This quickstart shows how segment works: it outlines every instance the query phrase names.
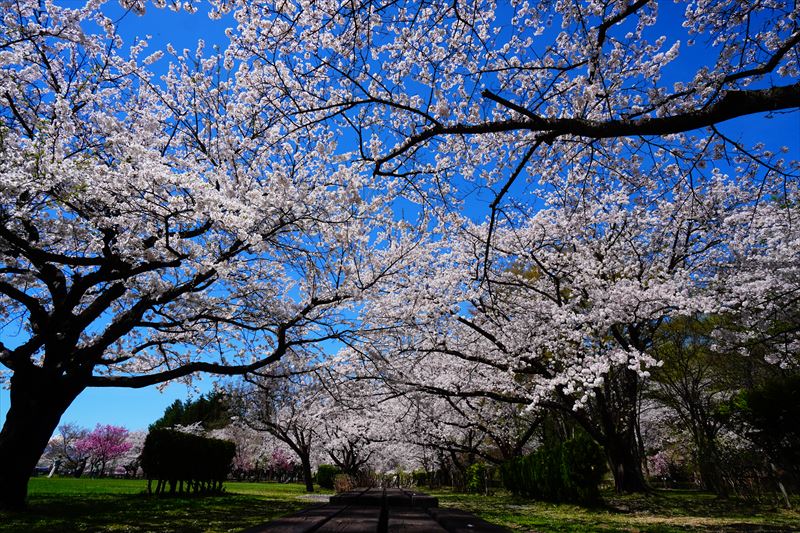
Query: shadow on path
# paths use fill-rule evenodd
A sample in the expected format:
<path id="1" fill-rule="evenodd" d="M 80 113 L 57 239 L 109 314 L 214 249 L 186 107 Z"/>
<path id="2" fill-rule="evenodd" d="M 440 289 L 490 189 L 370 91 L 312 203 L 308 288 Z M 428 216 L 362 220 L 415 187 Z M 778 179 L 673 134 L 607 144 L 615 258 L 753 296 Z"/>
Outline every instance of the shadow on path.
<path id="1" fill-rule="evenodd" d="M 438 499 L 421 493 L 395 489 L 356 489 L 356 490 L 332 496 L 328 504 L 316 506 L 262 525 L 247 529 L 244 533 L 458 533 L 508 533 L 507 529 L 487 522 L 468 512 L 455 509 L 438 508 Z"/>

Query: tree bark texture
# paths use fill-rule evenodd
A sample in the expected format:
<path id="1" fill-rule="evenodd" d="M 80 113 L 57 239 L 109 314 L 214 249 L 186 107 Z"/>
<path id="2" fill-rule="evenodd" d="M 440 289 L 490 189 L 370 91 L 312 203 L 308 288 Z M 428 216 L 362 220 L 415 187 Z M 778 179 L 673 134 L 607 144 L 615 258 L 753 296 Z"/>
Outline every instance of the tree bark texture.
<path id="1" fill-rule="evenodd" d="M 615 490 L 619 493 L 647 492 L 648 488 L 643 474 L 640 457 L 638 453 L 638 445 L 634 435 L 622 434 L 609 435 L 604 444 L 605 453 L 614 478 Z"/>
<path id="2" fill-rule="evenodd" d="M 314 491 L 313 481 L 313 477 L 310 458 L 310 453 L 301 454 L 301 460 L 303 472 L 304 481 L 306 486 L 306 492 L 313 493 Z"/>
<path id="3" fill-rule="evenodd" d="M 609 374 L 602 388 L 597 390 L 589 408 L 591 412 L 585 411 L 567 411 L 604 449 L 611 472 L 614 478 L 615 488 L 618 493 L 646 492 L 648 487 L 643 473 L 639 442 L 637 438 L 639 387 L 639 379 L 636 373 L 628 369 L 623 369 L 618 372 Z"/>
<path id="4" fill-rule="evenodd" d="M 27 485 L 36 465 L 56 428 L 63 414 L 84 387 L 71 383 L 68 379 L 37 367 L 28 367 L 16 371 L 11 379 L 10 394 L 10 408 L 0 434 L 0 508 L 9 509 L 24 509 L 27 499 Z"/>

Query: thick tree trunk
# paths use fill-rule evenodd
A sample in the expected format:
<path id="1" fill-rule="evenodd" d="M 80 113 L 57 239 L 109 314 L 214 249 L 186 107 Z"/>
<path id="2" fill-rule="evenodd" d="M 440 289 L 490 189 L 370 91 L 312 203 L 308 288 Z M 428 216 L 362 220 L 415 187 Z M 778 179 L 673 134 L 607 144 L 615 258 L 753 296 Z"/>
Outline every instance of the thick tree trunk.
<path id="1" fill-rule="evenodd" d="M 80 478 L 83 474 L 86 468 L 87 463 L 87 459 L 84 458 L 77 462 L 77 464 L 72 474 L 74 478 Z"/>
<path id="2" fill-rule="evenodd" d="M 27 496 L 27 485 L 35 467 L 58 424 L 62 415 L 83 388 L 69 384 L 64 378 L 37 367 L 16 370 L 11 378 L 10 391 L 10 408 L 0 434 L 0 508 L 9 509 L 21 509 L 25 507 Z"/>
<path id="3" fill-rule="evenodd" d="M 642 467 L 640 448 L 635 429 L 637 420 L 630 409 L 613 411 L 608 409 L 606 400 L 598 394 L 594 401 L 593 411 L 591 415 L 584 411 L 567 411 L 603 448 L 614 479 L 615 489 L 618 493 L 629 492 L 644 492 L 648 490 Z"/>
<path id="4" fill-rule="evenodd" d="M 619 493 L 647 492 L 648 487 L 643 473 L 639 442 L 637 436 L 640 388 L 640 380 L 638 375 L 625 367 L 609 377 L 604 384 L 603 395 L 598 395 L 596 404 L 598 409 L 599 423 L 603 437 L 602 441 L 615 483 L 615 490 Z"/>
<path id="5" fill-rule="evenodd" d="M 617 373 L 611 373 L 607 376 L 602 388 L 597 390 L 595 396 L 586 410 L 572 411 L 568 397 L 560 408 L 583 427 L 585 431 L 604 448 L 605 454 L 614 479 L 616 491 L 620 493 L 627 492 L 646 492 L 648 487 L 643 473 L 639 442 L 637 438 L 638 412 L 638 376 L 626 368 Z"/>
<path id="6" fill-rule="evenodd" d="M 727 488 L 722 479 L 718 462 L 714 457 L 706 455 L 701 452 L 698 458 L 698 464 L 701 484 L 705 490 L 711 491 L 724 498 L 728 496 Z"/>
<path id="7" fill-rule="evenodd" d="M 638 453 L 638 444 L 632 432 L 628 434 L 621 434 L 607 435 L 604 444 L 607 459 L 614 478 L 615 490 L 620 493 L 645 492 L 648 488 L 642 471 L 641 460 Z"/>
<path id="8" fill-rule="evenodd" d="M 715 492 L 719 497 L 727 497 L 728 493 L 726 484 L 723 479 L 722 470 L 719 459 L 719 453 L 712 437 L 708 438 L 704 436 L 699 438 L 695 436 L 695 443 L 697 447 L 697 458 L 701 482 L 704 489 Z"/>
<path id="9" fill-rule="evenodd" d="M 301 460 L 304 480 L 306 487 L 306 492 L 314 492 L 313 477 L 310 459 L 310 453 L 301 454 Z"/>

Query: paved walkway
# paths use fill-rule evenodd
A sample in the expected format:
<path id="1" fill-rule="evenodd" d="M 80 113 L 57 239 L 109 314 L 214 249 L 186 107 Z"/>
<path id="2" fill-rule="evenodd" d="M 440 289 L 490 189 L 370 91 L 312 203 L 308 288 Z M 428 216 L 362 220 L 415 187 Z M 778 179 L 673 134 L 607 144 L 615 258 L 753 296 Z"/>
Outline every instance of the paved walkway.
<path id="1" fill-rule="evenodd" d="M 332 496 L 329 504 L 311 507 L 300 512 L 247 530 L 244 533 L 437 533 L 507 533 L 506 529 L 489 523 L 472 514 L 460 510 L 439 508 L 437 498 L 420 493 L 396 489 L 379 489 L 360 489 Z"/>

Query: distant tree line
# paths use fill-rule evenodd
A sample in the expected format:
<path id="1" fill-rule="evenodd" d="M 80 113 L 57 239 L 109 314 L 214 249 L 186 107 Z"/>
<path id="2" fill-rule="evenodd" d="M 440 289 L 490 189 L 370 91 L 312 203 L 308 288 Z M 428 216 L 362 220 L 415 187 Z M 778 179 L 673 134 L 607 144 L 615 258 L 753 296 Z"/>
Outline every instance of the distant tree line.
<path id="1" fill-rule="evenodd" d="M 149 430 L 169 428 L 179 426 L 188 426 L 199 423 L 206 430 L 220 429 L 231 423 L 231 412 L 228 399 L 224 393 L 218 391 L 214 391 L 200 396 L 196 399 L 183 401 L 179 399 L 175 400 L 171 405 L 167 407 L 162 417 L 149 426 Z"/>

